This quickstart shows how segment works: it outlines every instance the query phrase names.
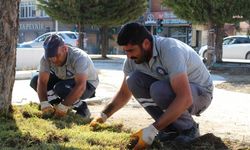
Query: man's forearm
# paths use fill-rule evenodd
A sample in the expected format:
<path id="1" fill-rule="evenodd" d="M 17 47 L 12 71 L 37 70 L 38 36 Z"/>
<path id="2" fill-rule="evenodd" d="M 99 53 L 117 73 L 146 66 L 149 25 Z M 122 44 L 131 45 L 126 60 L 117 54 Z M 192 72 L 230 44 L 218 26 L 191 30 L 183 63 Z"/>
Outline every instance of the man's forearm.
<path id="1" fill-rule="evenodd" d="M 66 97 L 62 103 L 63 104 L 67 106 L 69 106 L 73 105 L 73 103 L 77 101 L 81 97 L 84 92 L 86 88 L 86 86 L 82 87 L 83 86 L 78 86 L 76 85 L 70 92 L 67 97 Z"/>
<path id="2" fill-rule="evenodd" d="M 131 94 L 130 93 L 126 93 L 121 91 L 120 90 L 114 98 L 113 98 L 112 102 L 107 105 L 102 112 L 108 116 L 106 117 L 109 117 L 125 105 L 130 100 L 131 96 Z"/>
<path id="3" fill-rule="evenodd" d="M 47 86 L 39 84 L 37 88 L 37 91 L 40 102 L 43 101 L 47 101 L 48 100 L 47 95 Z"/>

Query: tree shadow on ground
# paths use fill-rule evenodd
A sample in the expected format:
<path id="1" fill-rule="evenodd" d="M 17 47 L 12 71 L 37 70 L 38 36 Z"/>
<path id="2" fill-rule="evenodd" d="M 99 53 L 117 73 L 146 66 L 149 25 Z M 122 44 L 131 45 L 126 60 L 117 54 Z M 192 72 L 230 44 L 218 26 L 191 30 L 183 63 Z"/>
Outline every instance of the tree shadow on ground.
<path id="1" fill-rule="evenodd" d="M 48 134 L 45 139 L 42 140 L 37 137 L 35 137 L 31 135 L 32 131 L 31 131 L 24 133 L 20 130 L 17 124 L 17 113 L 20 113 L 15 111 L 11 105 L 10 107 L 10 112 L 6 115 L 0 115 L 0 145 L 1 149 L 66 149 L 77 150 L 80 148 L 71 147 L 67 147 L 59 145 L 59 143 L 64 143 L 69 141 L 69 139 L 67 136 L 63 136 Z M 25 111 L 21 114 L 24 118 L 28 118 L 32 116 L 30 112 L 25 112 Z"/>

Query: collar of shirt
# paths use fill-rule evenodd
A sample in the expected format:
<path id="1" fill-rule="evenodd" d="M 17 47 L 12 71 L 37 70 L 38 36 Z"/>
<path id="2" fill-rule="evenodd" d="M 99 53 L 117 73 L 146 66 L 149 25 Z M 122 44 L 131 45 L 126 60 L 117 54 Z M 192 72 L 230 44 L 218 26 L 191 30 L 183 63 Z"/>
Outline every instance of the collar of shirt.
<path id="1" fill-rule="evenodd" d="M 63 64 L 67 66 L 70 62 L 69 63 L 70 58 L 70 54 L 72 50 L 70 47 L 68 47 L 67 58 L 66 62 L 67 63 Z"/>
<path id="2" fill-rule="evenodd" d="M 156 41 L 156 37 L 155 36 L 151 36 L 153 37 L 153 54 L 151 59 L 150 59 L 149 63 L 150 69 L 155 61 L 155 58 L 159 55 L 158 52 L 158 48 L 156 44 L 157 44 Z"/>

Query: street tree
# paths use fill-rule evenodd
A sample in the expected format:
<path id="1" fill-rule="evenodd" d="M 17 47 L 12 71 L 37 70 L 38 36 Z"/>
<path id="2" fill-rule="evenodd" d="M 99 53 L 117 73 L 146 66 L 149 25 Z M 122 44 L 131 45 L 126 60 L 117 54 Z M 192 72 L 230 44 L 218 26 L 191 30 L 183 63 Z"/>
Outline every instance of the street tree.
<path id="1" fill-rule="evenodd" d="M 139 17 L 143 15 L 146 10 L 147 6 L 147 1 L 145 0 L 136 0 L 138 1 L 130 0 L 125 1 L 123 0 L 105 0 L 101 1 L 98 1 L 97 5 L 94 8 L 94 17 L 93 24 L 91 24 L 99 27 L 99 29 L 101 37 L 101 53 L 103 58 L 107 58 L 107 53 L 109 46 L 109 33 L 111 27 L 117 27 L 127 22 L 132 21 L 139 19 Z"/>
<path id="2" fill-rule="evenodd" d="M 246 0 L 238 0 L 240 1 L 230 0 L 225 1 L 223 0 L 163 0 L 163 5 L 167 6 L 173 9 L 174 13 L 179 17 L 186 20 L 190 21 L 195 24 L 204 24 L 208 26 L 208 53 L 209 51 L 208 61 L 211 66 L 213 55 L 217 56 L 216 57 L 216 62 L 222 62 L 222 46 L 224 34 L 224 23 L 235 23 L 239 22 L 243 20 L 248 20 L 249 16 L 249 9 L 250 1 Z"/>
<path id="3" fill-rule="evenodd" d="M 37 0 L 41 3 L 39 4 L 40 8 L 44 9 L 49 16 L 64 23 L 71 23 L 69 24 L 75 23 L 79 25 L 80 32 L 84 30 L 84 25 L 89 25 L 99 27 L 101 38 L 101 49 L 102 57 L 106 58 L 108 47 L 108 30 L 110 27 L 119 26 L 129 21 L 135 20 L 145 12 L 147 4 L 147 0 L 140 0 L 136 1 L 132 0 L 125 1 L 119 0 L 104 0 L 100 1 L 86 0 L 45 0 Z M 79 37 L 80 40 L 84 38 Z M 80 44 L 84 42 L 79 42 Z"/>
<path id="4" fill-rule="evenodd" d="M 92 19 L 93 14 L 89 11 L 91 7 L 96 4 L 96 2 L 91 0 L 38 0 L 39 2 L 38 7 L 41 9 L 45 10 L 45 11 L 48 15 L 54 19 L 66 24 L 76 24 L 78 27 L 79 36 L 78 43 L 79 48 L 84 49 L 84 33 L 83 35 L 85 25 L 90 24 Z"/>
<path id="5" fill-rule="evenodd" d="M 11 105 L 12 93 L 14 83 L 15 79 L 16 56 L 16 50 L 18 31 L 19 21 L 18 23 L 19 1 L 20 0 L 0 0 L 0 114 L 5 114 L 9 113 L 9 109 Z"/>

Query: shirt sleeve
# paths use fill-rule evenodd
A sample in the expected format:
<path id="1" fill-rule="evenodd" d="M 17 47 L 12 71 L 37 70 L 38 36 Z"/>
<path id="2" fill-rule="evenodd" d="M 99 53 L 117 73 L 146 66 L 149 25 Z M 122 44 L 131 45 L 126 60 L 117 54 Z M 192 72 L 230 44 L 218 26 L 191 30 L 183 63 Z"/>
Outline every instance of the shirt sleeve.
<path id="1" fill-rule="evenodd" d="M 130 72 L 133 72 L 133 65 L 130 63 L 132 63 L 130 59 L 126 58 L 126 59 L 123 64 L 123 71 L 126 77 L 127 76 L 132 73 Z"/>
<path id="2" fill-rule="evenodd" d="M 75 70 L 76 74 L 88 74 L 88 69 L 89 63 L 87 58 L 85 57 L 80 57 L 76 60 L 75 65 Z"/>
<path id="3" fill-rule="evenodd" d="M 189 56 L 184 56 L 188 54 L 182 49 L 185 47 L 179 46 L 173 42 L 173 46 L 169 47 L 170 48 L 164 51 L 163 52 L 161 57 L 164 65 L 167 68 L 170 79 L 175 75 L 180 73 L 184 73 L 187 72 L 187 63 L 186 58 Z"/>
<path id="4" fill-rule="evenodd" d="M 50 66 L 48 60 L 46 60 L 44 56 L 43 56 L 40 61 L 39 71 L 42 72 L 50 72 Z"/>

